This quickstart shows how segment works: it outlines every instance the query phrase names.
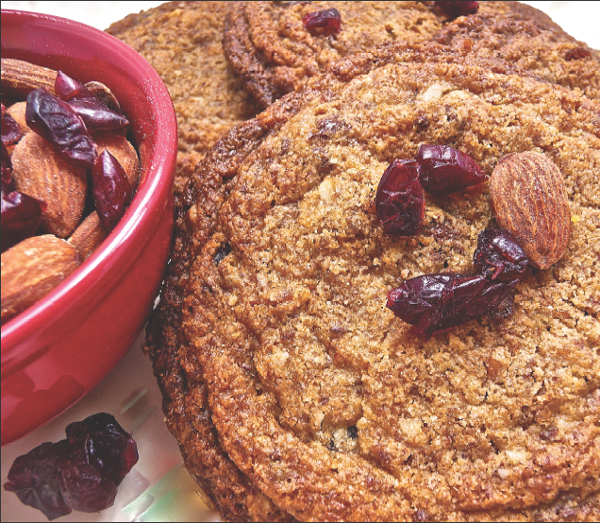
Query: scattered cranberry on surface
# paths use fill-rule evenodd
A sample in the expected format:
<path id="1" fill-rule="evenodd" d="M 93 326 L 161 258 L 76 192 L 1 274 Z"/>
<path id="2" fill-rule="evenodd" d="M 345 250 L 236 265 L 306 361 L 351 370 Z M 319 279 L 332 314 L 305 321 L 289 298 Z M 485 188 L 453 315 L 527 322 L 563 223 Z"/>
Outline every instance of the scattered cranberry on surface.
<path id="1" fill-rule="evenodd" d="M 476 162 L 467 154 L 452 147 L 444 145 L 420 145 L 416 159 L 420 182 L 427 192 L 436 195 L 445 195 L 457 192 L 486 181 L 487 177 Z"/>
<path id="2" fill-rule="evenodd" d="M 75 112 L 68 103 L 61 100 L 44 89 L 36 89 L 27 96 L 26 119 L 27 125 L 34 131 L 54 145 L 58 153 L 66 160 L 82 164 L 88 167 L 93 166 L 97 156 L 96 146 L 83 121 Z"/>
<path id="3" fill-rule="evenodd" d="M 435 334 L 441 333 L 493 312 L 508 296 L 520 280 L 514 280 L 508 283 L 488 281 L 484 276 L 465 276 L 448 272 L 447 274 L 434 274 L 419 276 L 405 281 L 397 288 L 389 292 L 386 306 L 404 321 L 412 325 L 415 332 L 423 341 L 427 341 Z"/>
<path id="4" fill-rule="evenodd" d="M 528 263 L 528 258 L 524 251 L 518 243 L 515 237 L 506 229 L 496 229 L 488 228 L 480 233 L 478 239 L 478 244 L 474 256 L 474 265 L 488 280 L 503 280 L 512 279 L 526 270 Z"/>
<path id="5" fill-rule="evenodd" d="M 330 35 L 338 33 L 341 28 L 341 16 L 338 10 L 334 8 L 308 13 L 302 17 L 302 21 L 305 28 L 311 35 Z"/>
<path id="6" fill-rule="evenodd" d="M 101 223 L 106 232 L 111 232 L 123 215 L 132 198 L 132 190 L 131 185 L 123 168 L 115 157 L 105 150 L 101 154 L 98 158 L 92 170 L 92 191 L 95 205 Z"/>
<path id="7" fill-rule="evenodd" d="M 416 234 L 419 229 L 423 219 L 425 210 L 423 189 L 419 181 L 415 162 L 411 160 L 400 160 L 396 159 L 385 171 L 379 183 L 376 198 L 376 211 L 378 220 L 383 224 L 383 229 L 386 234 L 393 234 L 401 236 L 408 236 Z"/>
<path id="8" fill-rule="evenodd" d="M 138 460 L 137 446 L 129 434 L 125 432 L 110 414 L 100 413 L 89 417 L 82 421 L 70 424 L 66 429 L 67 439 L 54 443 L 44 443 L 26 454 L 17 458 L 11 467 L 4 487 L 7 491 L 14 492 L 23 503 L 42 511 L 49 520 L 68 514 L 75 510 L 86 512 L 96 512 L 112 506 L 117 492 L 117 487 Z"/>
<path id="9" fill-rule="evenodd" d="M 480 4 L 476 1 L 435 1 L 436 6 L 440 7 L 444 12 L 450 16 L 455 17 L 466 15 L 471 15 L 477 13 Z"/>

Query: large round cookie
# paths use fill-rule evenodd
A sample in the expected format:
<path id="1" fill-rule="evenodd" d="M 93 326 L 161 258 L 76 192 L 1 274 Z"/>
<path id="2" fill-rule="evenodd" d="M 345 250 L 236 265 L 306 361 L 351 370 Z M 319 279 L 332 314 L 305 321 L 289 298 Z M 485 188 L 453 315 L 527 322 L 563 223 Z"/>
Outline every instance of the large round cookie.
<path id="1" fill-rule="evenodd" d="M 247 90 L 261 107 L 265 108 L 278 98 L 300 86 L 306 78 L 316 75 L 340 57 L 366 50 L 383 43 L 404 42 L 411 43 L 429 38 L 442 27 L 441 22 L 448 17 L 418 2 L 318 2 L 233 2 L 227 17 L 223 42 L 224 52 Z M 336 8 L 341 15 L 342 25 L 341 31 L 334 35 L 310 34 L 303 25 L 302 18 L 305 14 L 324 10 Z"/>
<path id="2" fill-rule="evenodd" d="M 193 175 L 177 206 L 175 238 L 167 275 L 161 293 L 161 299 L 148 324 L 145 348 L 154 362 L 154 369 L 164 396 L 163 408 L 168 426 L 179 442 L 188 469 L 215 504 L 225 519 L 238 520 L 262 520 L 285 519 L 285 514 L 275 512 L 273 506 L 234 465 L 220 447 L 207 404 L 202 372 L 181 332 L 182 302 L 186 292 L 190 266 L 199 250 L 203 247 L 214 231 L 217 213 L 233 186 L 239 165 L 261 140 L 284 123 L 304 105 L 352 77 L 366 72 L 380 61 L 384 62 L 389 59 L 387 52 L 379 56 L 373 55 L 357 56 L 333 75 L 316 80 L 301 94 L 289 95 L 253 120 L 232 129 L 208 154 Z M 425 47 L 397 49 L 395 58 L 408 61 L 455 61 L 457 57 L 436 45 Z M 492 70 L 508 73 L 507 65 L 488 60 L 484 65 Z M 227 253 L 225 248 L 216 252 L 214 262 Z"/>
<path id="3" fill-rule="evenodd" d="M 240 83 L 233 74 L 224 56 L 221 42 L 224 22 L 228 7 L 226 2 L 168 2 L 156 8 L 130 15 L 108 27 L 107 32 L 122 40 L 141 54 L 158 72 L 172 97 L 177 117 L 179 146 L 174 191 L 179 195 L 198 162 L 213 144 L 232 127 L 254 116 L 257 111 Z"/>
<path id="4" fill-rule="evenodd" d="M 600 324 L 600 191 L 597 173 L 600 166 L 600 105 L 562 88 L 516 75 L 504 75 L 473 63 L 409 63 L 389 48 L 375 58 L 357 57 L 337 66 L 336 82 L 322 82 L 319 94 L 259 139 L 239 142 L 251 151 L 231 174 L 236 176 L 208 240 L 196 255 L 184 301 L 182 336 L 188 347 L 178 354 L 181 366 L 203 377 L 220 445 L 239 469 L 280 507 L 300 519 L 595 519 L 600 515 L 598 500 L 600 464 Z M 472 155 L 488 174 L 503 154 L 534 150 L 548 155 L 564 174 L 573 217 L 572 236 L 565 257 L 548 271 L 529 270 L 517 288 L 513 316 L 502 321 L 483 318 L 422 343 L 405 324 L 384 307 L 387 292 L 409 277 L 432 272 L 470 272 L 477 234 L 493 220 L 486 187 L 444 198 L 428 198 L 423 232 L 411 239 L 385 236 L 373 215 L 373 203 L 378 180 L 392 158 L 413 158 L 420 143 L 448 143 Z M 367 74 L 353 76 L 354 67 Z"/>
<path id="5" fill-rule="evenodd" d="M 224 45 L 225 54 L 246 88 L 261 107 L 265 107 L 284 94 L 298 88 L 307 78 L 324 70 L 337 59 L 385 43 L 413 43 L 432 38 L 444 45 L 452 45 L 458 52 L 499 57 L 554 83 L 581 89 L 587 96 L 600 98 L 600 54 L 567 34 L 545 14 L 535 8 L 516 2 L 480 2 L 477 14 L 459 17 L 453 20 L 432 2 L 234 2 L 231 7 L 225 26 Z M 341 13 L 342 25 L 339 33 L 332 35 L 310 34 L 303 26 L 302 17 L 306 14 L 334 7 Z"/>

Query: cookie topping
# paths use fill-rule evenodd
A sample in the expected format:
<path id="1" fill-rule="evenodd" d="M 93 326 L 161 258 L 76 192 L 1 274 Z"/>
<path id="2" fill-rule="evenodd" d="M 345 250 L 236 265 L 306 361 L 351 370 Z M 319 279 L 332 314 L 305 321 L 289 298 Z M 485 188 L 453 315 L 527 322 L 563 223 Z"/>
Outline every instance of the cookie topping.
<path id="1" fill-rule="evenodd" d="M 424 216 L 425 209 L 423 188 L 419 182 L 416 163 L 412 160 L 400 160 L 396 159 L 385 171 L 380 181 L 376 196 L 376 210 L 378 219 L 383 225 L 384 233 L 402 236 L 408 236 L 416 234 L 419 229 Z"/>
<path id="2" fill-rule="evenodd" d="M 435 1 L 436 6 L 440 7 L 444 12 L 450 16 L 455 17 L 476 14 L 479 8 L 479 3 L 476 1 Z"/>
<path id="3" fill-rule="evenodd" d="M 444 145 L 421 145 L 416 158 L 420 182 L 425 190 L 434 195 L 445 195 L 457 192 L 486 181 L 487 177 L 476 162 L 467 154 L 452 147 Z"/>
<path id="4" fill-rule="evenodd" d="M 440 333 L 483 316 L 496 309 L 508 296 L 519 280 L 514 280 L 509 283 L 492 282 L 480 275 L 471 277 L 452 273 L 423 275 L 407 280 L 388 294 L 387 307 L 404 321 L 414 326 L 414 331 L 423 341 L 427 341 L 435 334 Z"/>
<path id="5" fill-rule="evenodd" d="M 314 36 L 319 35 L 330 35 L 338 33 L 341 28 L 341 16 L 338 10 L 334 8 L 308 13 L 302 17 L 302 21 L 306 30 Z"/>
<path id="6" fill-rule="evenodd" d="M 528 260 L 527 256 L 513 235 L 505 229 L 495 229 L 489 228 L 479 233 L 477 248 L 474 255 L 474 265 L 489 280 L 505 280 L 514 278 L 525 271 L 528 264 Z"/>

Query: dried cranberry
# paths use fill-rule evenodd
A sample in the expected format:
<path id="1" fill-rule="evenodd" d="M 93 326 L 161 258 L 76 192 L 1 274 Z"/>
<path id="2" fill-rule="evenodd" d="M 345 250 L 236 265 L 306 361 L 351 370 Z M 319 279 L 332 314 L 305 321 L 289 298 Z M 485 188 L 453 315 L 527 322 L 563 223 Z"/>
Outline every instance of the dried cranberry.
<path id="1" fill-rule="evenodd" d="M 129 434 L 125 432 L 111 415 L 101 413 L 69 425 L 66 430 L 68 438 L 55 444 L 45 443 L 28 453 L 16 459 L 9 472 L 5 489 L 16 493 L 22 502 L 40 510 L 50 519 L 71 513 L 72 509 L 85 512 L 96 512 L 112 506 L 117 492 L 117 487 L 125 475 L 138 460 L 137 446 Z"/>
<path id="2" fill-rule="evenodd" d="M 68 102 L 73 99 L 92 99 L 96 97 L 85 85 L 67 75 L 61 71 L 58 71 L 55 83 L 55 91 L 57 96 L 62 100 Z"/>
<path id="3" fill-rule="evenodd" d="M 40 510 L 50 520 L 69 514 L 73 511 L 64 501 L 59 484 L 59 479 L 57 473 L 57 462 L 66 444 L 64 440 L 56 444 L 50 443 L 43 443 L 28 453 L 17 458 L 11 467 L 4 487 L 7 491 L 14 492 L 24 504 Z"/>
<path id="4" fill-rule="evenodd" d="M 440 333 L 490 313 L 500 305 L 520 280 L 514 280 L 507 283 L 490 281 L 480 275 L 472 277 L 450 273 L 424 275 L 406 281 L 399 287 L 388 293 L 387 307 L 403 320 L 414 326 L 415 333 L 426 342 L 432 335 Z"/>
<path id="5" fill-rule="evenodd" d="M 98 158 L 92 170 L 92 191 L 95 204 L 101 224 L 107 233 L 113 230 L 123 215 L 132 198 L 132 191 L 130 183 L 123 168 L 115 157 L 105 150 Z"/>
<path id="6" fill-rule="evenodd" d="M 6 107 L 1 103 L 1 140 L 3 145 L 11 145 L 17 143 L 23 135 L 20 125 L 13 119 L 11 115 L 6 112 Z"/>
<path id="7" fill-rule="evenodd" d="M 433 195 L 444 195 L 454 193 L 486 181 L 487 177 L 476 162 L 467 154 L 452 147 L 443 145 L 421 145 L 416 158 L 420 181 L 424 189 Z"/>
<path id="8" fill-rule="evenodd" d="M 2 180 L 1 203 L 1 228 L 2 232 L 0 240 L 2 252 L 11 247 L 20 241 L 33 235 L 41 224 L 43 211 L 46 209 L 46 203 L 25 194 L 15 191 L 11 185 Z"/>
<path id="9" fill-rule="evenodd" d="M 55 90 L 59 98 L 64 101 L 68 102 L 77 115 L 81 117 L 88 130 L 93 131 L 104 131 L 124 129 L 129 125 L 129 121 L 123 115 L 108 108 L 105 103 L 98 98 L 82 83 L 68 76 L 59 70 L 55 84 Z"/>
<path id="10" fill-rule="evenodd" d="M 54 96 L 44 89 L 38 89 L 31 92 L 27 97 L 26 120 L 28 126 L 54 145 L 58 153 L 66 160 L 84 164 L 87 168 L 93 166 L 97 155 L 96 145 L 90 135 L 83 121 L 67 103 Z"/>
<path id="11" fill-rule="evenodd" d="M 376 211 L 378 220 L 383 224 L 383 229 L 385 233 L 403 236 L 413 235 L 417 233 L 423 220 L 425 207 L 423 189 L 419 181 L 415 162 L 411 160 L 400 160 L 396 159 L 385 171 L 379 183 L 376 198 Z"/>
<path id="12" fill-rule="evenodd" d="M 471 15 L 477 13 L 480 4 L 476 1 L 435 1 L 435 4 L 443 10 L 447 14 L 450 16 L 455 17 L 466 15 Z"/>
<path id="13" fill-rule="evenodd" d="M 489 228 L 479 233 L 477 249 L 474 254 L 474 264 L 487 279 L 493 280 L 500 279 L 505 280 L 514 278 L 525 271 L 528 264 L 528 258 L 524 251 L 518 243 L 515 237 L 506 229 L 495 229 Z"/>
<path id="14" fill-rule="evenodd" d="M 0 144 L 1 150 L 1 178 L 3 182 L 7 184 L 11 183 L 12 177 L 12 165 L 10 156 L 6 147 L 3 143 Z"/>
<path id="15" fill-rule="evenodd" d="M 86 451 L 69 449 L 68 453 L 61 454 L 57 462 L 58 482 L 62 496 L 66 504 L 72 509 L 83 512 L 97 512 L 113 506 L 117 492 L 117 487 L 112 479 L 104 474 L 92 464 L 87 462 Z"/>
<path id="16" fill-rule="evenodd" d="M 330 35 L 338 33 L 341 28 L 341 16 L 338 10 L 334 8 L 308 13 L 302 17 L 302 21 L 305 28 L 311 35 Z"/>
<path id="17" fill-rule="evenodd" d="M 586 58 L 591 56 L 591 51 L 583 47 L 577 47 L 568 50 L 565 56 L 565 60 L 569 61 L 577 59 L 581 59 Z"/>
<path id="18" fill-rule="evenodd" d="M 136 444 L 132 437 L 118 424 L 113 416 L 105 413 L 100 413 L 89 417 L 82 421 L 72 423 L 66 427 L 67 440 L 72 448 L 81 448 L 85 453 L 85 459 L 104 475 L 112 480 L 118 486 L 137 461 L 139 457 Z"/>

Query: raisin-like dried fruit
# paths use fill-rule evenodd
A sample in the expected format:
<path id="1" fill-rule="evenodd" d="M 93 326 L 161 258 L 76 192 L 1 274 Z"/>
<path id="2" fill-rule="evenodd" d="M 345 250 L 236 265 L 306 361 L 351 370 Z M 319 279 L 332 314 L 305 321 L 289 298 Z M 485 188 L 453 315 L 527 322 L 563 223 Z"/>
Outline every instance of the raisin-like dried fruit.
<path id="1" fill-rule="evenodd" d="M 45 443 L 28 453 L 17 458 L 10 469 L 5 489 L 16 493 L 22 502 L 40 510 L 50 519 L 69 514 L 73 509 L 85 512 L 97 512 L 113 505 L 118 486 L 124 477 L 138 460 L 137 446 L 129 434 L 125 432 L 112 415 L 101 413 L 89 417 L 82 421 L 70 424 L 66 430 L 67 438 L 56 443 Z"/>
<path id="2" fill-rule="evenodd" d="M 383 224 L 384 233 L 404 236 L 415 235 L 420 227 L 423 219 L 425 210 L 423 189 L 419 181 L 415 162 L 411 160 L 400 160 L 396 159 L 385 171 L 379 183 L 376 198 L 376 211 L 378 220 Z"/>
<path id="3" fill-rule="evenodd" d="M 53 144 L 56 150 L 65 160 L 83 164 L 87 167 L 93 166 L 97 156 L 97 148 L 83 121 L 75 112 L 68 103 L 61 100 L 44 89 L 38 89 L 31 92 L 27 97 L 26 120 L 28 126 L 37 133 Z"/>
<path id="4" fill-rule="evenodd" d="M 85 85 L 78 81 L 59 71 L 55 83 L 55 90 L 59 98 L 68 103 L 78 116 L 80 116 L 89 131 L 113 131 L 127 128 L 129 121 L 123 115 L 108 108 L 105 103 L 95 96 Z"/>
<path id="5" fill-rule="evenodd" d="M 105 413 L 101 413 L 91 416 L 82 421 L 72 423 L 66 427 L 67 440 L 72 448 L 81 448 L 85 453 L 85 460 L 91 464 L 105 476 L 109 478 L 118 486 L 133 466 L 138 460 L 137 445 L 131 436 L 118 424 L 113 416 Z"/>
<path id="6" fill-rule="evenodd" d="M 476 162 L 467 154 L 452 147 L 444 145 L 420 145 L 416 159 L 420 182 L 425 190 L 434 195 L 445 195 L 457 192 L 486 181 L 487 177 Z"/>
<path id="7" fill-rule="evenodd" d="M 3 145 L 11 145 L 17 143 L 23 135 L 21 127 L 12 117 L 11 115 L 7 113 L 4 104 L 1 104 L 1 141 Z"/>
<path id="8" fill-rule="evenodd" d="M 22 240 L 34 235 L 41 223 L 42 219 L 42 214 L 46 207 L 46 203 L 36 199 L 28 195 L 15 191 L 10 184 L 2 180 L 1 201 L 1 228 L 2 232 L 0 241 L 2 252 L 11 247 Z"/>
<path id="9" fill-rule="evenodd" d="M 107 233 L 112 231 L 124 214 L 132 198 L 132 192 L 131 185 L 123 168 L 115 157 L 105 150 L 98 158 L 92 170 L 92 189 L 93 197 L 96 208 L 101 224 Z"/>
<path id="10" fill-rule="evenodd" d="M 474 266 L 488 279 L 493 280 L 500 279 L 502 280 L 513 279 L 526 270 L 528 263 L 528 257 L 513 235 L 507 229 L 498 229 L 488 228 L 480 233 L 478 239 L 478 244 L 474 256 Z"/>
<path id="11" fill-rule="evenodd" d="M 57 474 L 57 463 L 66 444 L 64 440 L 56 444 L 48 442 L 42 444 L 26 454 L 16 458 L 8 474 L 8 480 L 4 485 L 5 490 L 16 493 L 22 503 L 42 511 L 48 519 L 52 520 L 64 515 L 70 514 L 72 510 L 65 502 L 62 495 Z"/>
<path id="12" fill-rule="evenodd" d="M 443 10 L 447 14 L 450 16 L 455 17 L 466 15 L 471 15 L 477 13 L 480 4 L 476 1 L 435 1 L 435 4 Z"/>
<path id="13" fill-rule="evenodd" d="M 305 28 L 311 35 L 330 35 L 338 33 L 341 28 L 341 16 L 338 10 L 334 8 L 308 13 L 302 17 L 302 21 Z"/>
<path id="14" fill-rule="evenodd" d="M 515 280 L 507 283 L 489 281 L 483 276 L 464 276 L 457 273 L 423 275 L 406 281 L 388 293 L 387 307 L 403 320 L 413 326 L 415 333 L 425 342 L 432 336 L 488 314 L 501 304 L 519 282 Z"/>

